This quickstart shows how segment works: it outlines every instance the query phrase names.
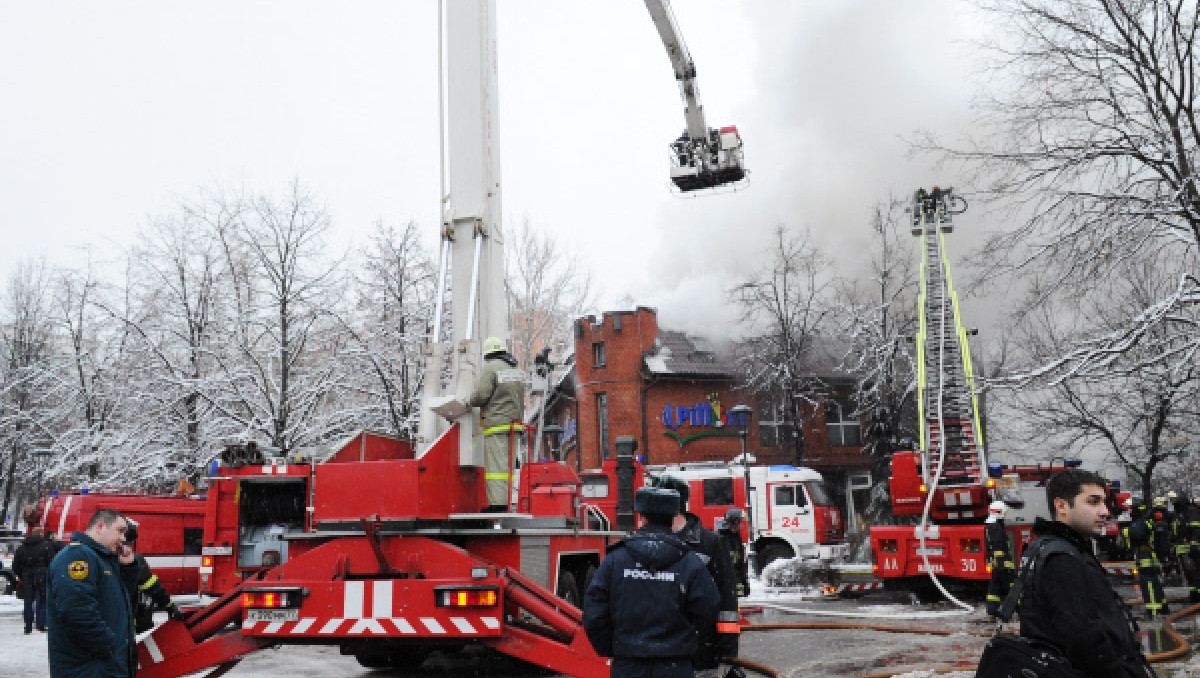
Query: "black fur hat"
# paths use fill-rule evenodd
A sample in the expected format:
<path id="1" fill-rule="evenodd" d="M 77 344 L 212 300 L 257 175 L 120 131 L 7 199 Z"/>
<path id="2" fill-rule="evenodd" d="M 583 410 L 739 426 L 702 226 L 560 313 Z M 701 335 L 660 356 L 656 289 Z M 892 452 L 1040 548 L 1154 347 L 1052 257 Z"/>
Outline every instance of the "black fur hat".
<path id="1" fill-rule="evenodd" d="M 686 510 L 689 502 L 690 490 L 687 481 L 675 476 L 665 475 L 654 478 L 653 487 L 675 490 L 679 495 L 681 510 Z"/>
<path id="2" fill-rule="evenodd" d="M 679 493 L 675 490 L 652 487 L 637 490 L 635 497 L 635 512 L 643 514 L 654 514 L 672 516 L 679 514 L 680 510 Z"/>

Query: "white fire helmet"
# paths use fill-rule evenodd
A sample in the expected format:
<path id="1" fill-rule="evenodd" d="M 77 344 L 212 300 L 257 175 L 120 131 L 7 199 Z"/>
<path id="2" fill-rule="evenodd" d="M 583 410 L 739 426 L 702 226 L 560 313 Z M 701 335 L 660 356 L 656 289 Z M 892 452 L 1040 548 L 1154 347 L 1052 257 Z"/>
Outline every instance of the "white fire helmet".
<path id="1" fill-rule="evenodd" d="M 989 506 L 989 517 L 993 517 L 1002 519 L 1006 516 L 1007 506 L 1003 501 L 994 501 Z"/>

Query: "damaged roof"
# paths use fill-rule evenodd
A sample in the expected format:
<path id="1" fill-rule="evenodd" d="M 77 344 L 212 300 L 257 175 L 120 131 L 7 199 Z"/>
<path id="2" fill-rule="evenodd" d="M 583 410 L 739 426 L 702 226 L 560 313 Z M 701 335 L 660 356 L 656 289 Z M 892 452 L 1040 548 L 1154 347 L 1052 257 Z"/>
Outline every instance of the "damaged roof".
<path id="1" fill-rule="evenodd" d="M 651 374 L 687 377 L 736 378 L 736 369 L 729 355 L 718 353 L 707 339 L 687 335 L 684 331 L 660 330 L 654 348 L 643 356 L 644 365 Z"/>

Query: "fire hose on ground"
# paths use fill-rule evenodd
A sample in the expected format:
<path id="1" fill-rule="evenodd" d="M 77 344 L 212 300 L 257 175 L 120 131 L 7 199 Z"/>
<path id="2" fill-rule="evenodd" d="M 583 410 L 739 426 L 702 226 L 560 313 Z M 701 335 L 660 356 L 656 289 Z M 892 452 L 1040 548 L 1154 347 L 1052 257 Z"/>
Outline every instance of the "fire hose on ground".
<path id="1" fill-rule="evenodd" d="M 995 634 L 990 631 L 976 631 L 918 627 L 891 626 L 860 623 L 813 622 L 771 623 L 743 625 L 741 631 L 796 630 L 869 630 L 891 633 L 909 633 L 944 636 L 961 635 L 981 637 L 990 637 Z M 1153 664 L 1175 660 L 1187 654 L 1190 648 L 1189 642 L 1172 626 L 1175 621 L 1200 612 L 1200 603 L 1194 604 L 1168 616 L 1163 623 L 1163 630 L 1175 644 L 1172 649 L 1148 655 L 1147 659 Z M 895 675 L 917 671 L 927 671 L 938 674 L 976 670 L 976 663 L 972 661 L 963 661 L 951 665 L 931 668 L 922 666 L 902 666 L 875 673 L 860 675 L 855 678 L 890 678 Z M 742 659 L 736 659 L 728 662 L 773 678 L 779 678 L 778 673 L 769 667 Z M 1010 630 L 1006 633 L 1016 633 Z"/>

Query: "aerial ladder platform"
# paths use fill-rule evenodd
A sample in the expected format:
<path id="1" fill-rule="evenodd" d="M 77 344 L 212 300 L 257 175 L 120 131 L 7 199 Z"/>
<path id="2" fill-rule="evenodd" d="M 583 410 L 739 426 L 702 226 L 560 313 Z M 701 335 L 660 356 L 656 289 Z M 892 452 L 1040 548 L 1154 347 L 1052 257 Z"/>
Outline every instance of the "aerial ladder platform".
<path id="1" fill-rule="evenodd" d="M 919 331 L 917 337 L 918 395 L 922 476 L 927 485 L 976 486 L 986 484 L 987 471 L 967 329 L 963 326 L 957 295 L 952 284 L 949 261 L 945 252 L 945 235 L 953 231 L 953 215 L 966 205 L 949 189 L 935 188 L 931 191 L 920 190 L 914 195 L 912 233 L 921 239 L 921 270 L 919 300 Z"/>

